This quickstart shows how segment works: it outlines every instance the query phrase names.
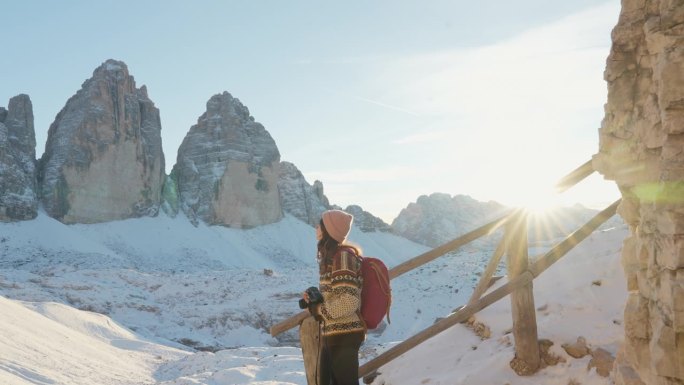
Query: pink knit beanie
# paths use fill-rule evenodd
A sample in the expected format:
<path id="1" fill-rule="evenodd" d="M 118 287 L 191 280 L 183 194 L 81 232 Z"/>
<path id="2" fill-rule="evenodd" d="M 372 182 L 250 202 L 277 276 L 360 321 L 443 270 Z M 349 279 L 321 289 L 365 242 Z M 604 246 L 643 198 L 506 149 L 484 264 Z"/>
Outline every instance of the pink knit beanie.
<path id="1" fill-rule="evenodd" d="M 323 224 L 327 232 L 332 238 L 341 243 L 344 243 L 350 231 L 353 219 L 352 215 L 340 210 L 327 210 L 322 215 Z"/>

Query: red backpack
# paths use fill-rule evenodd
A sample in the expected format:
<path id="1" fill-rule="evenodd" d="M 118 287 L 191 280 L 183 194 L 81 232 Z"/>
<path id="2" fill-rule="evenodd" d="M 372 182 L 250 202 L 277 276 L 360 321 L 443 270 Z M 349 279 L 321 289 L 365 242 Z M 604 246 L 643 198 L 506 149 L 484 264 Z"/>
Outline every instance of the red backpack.
<path id="1" fill-rule="evenodd" d="M 361 293 L 361 316 L 368 329 L 376 329 L 386 314 L 388 323 L 390 323 L 389 311 L 391 304 L 391 291 L 389 273 L 385 264 L 380 259 L 369 257 L 361 257 L 361 271 L 363 279 L 363 285 Z"/>

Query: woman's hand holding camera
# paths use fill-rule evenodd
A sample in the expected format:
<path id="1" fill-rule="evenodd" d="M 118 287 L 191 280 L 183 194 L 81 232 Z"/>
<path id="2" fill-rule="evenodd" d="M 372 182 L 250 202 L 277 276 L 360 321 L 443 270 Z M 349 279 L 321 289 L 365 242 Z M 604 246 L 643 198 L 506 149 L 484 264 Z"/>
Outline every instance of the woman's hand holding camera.
<path id="1" fill-rule="evenodd" d="M 310 287 L 302 293 L 302 297 L 299 301 L 299 307 L 302 309 L 308 309 L 311 314 L 318 320 L 320 321 L 320 315 L 318 309 L 323 301 L 323 297 L 318 288 L 314 287 Z"/>

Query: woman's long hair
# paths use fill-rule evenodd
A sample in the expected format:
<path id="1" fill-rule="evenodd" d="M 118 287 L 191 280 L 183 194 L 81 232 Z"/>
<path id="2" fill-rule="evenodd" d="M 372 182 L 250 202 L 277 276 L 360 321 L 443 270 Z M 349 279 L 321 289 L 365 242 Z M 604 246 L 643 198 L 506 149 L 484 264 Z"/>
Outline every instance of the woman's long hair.
<path id="1" fill-rule="evenodd" d="M 323 265 L 331 263 L 332 258 L 340 246 L 349 247 L 354 249 L 357 255 L 361 256 L 361 250 L 358 246 L 347 243 L 341 243 L 330 236 L 326 229 L 321 218 L 319 225 L 321 232 L 322 236 L 317 245 L 317 255 L 319 262 Z"/>

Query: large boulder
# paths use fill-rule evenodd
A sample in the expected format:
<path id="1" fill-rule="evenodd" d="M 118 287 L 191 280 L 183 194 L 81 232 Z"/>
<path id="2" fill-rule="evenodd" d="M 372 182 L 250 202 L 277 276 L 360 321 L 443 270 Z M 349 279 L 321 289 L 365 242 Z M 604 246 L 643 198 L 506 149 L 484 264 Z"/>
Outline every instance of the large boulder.
<path id="1" fill-rule="evenodd" d="M 162 148 L 159 111 L 148 97 L 146 87 L 137 88 L 124 62 L 108 60 L 95 70 L 92 77 L 84 82 L 81 89 L 69 99 L 50 127 L 45 153 L 41 159 L 39 176 L 44 206 L 49 215 L 65 223 L 95 223 L 144 216 L 153 216 L 158 213 L 165 166 Z"/>
<path id="2" fill-rule="evenodd" d="M 35 150 L 36 145 L 33 118 L 32 104 L 28 95 L 21 94 L 10 99 L 8 109 L 0 108 L 0 221 L 10 221 L 31 219 L 36 217 L 37 213 Z"/>
<path id="3" fill-rule="evenodd" d="M 299 169 L 292 163 L 284 161 L 280 163 L 278 185 L 282 207 L 284 211 L 309 224 L 315 226 L 321 218 L 321 214 L 326 210 L 330 209 L 329 201 L 323 192 L 323 185 L 319 180 L 315 181 L 313 186 L 308 183 Z"/>
<path id="4" fill-rule="evenodd" d="M 178 150 L 177 162 L 172 173 L 175 177 L 180 199 L 180 207 L 194 224 L 200 220 L 207 224 L 241 228 L 253 227 L 279 221 L 283 216 L 278 190 L 278 169 L 280 155 L 274 140 L 261 124 L 255 121 L 246 106 L 226 92 L 212 96 L 207 103 L 207 111 L 198 118 L 197 124 L 191 127 Z"/>

